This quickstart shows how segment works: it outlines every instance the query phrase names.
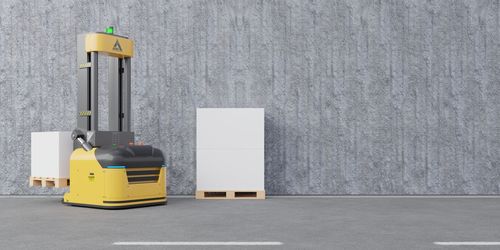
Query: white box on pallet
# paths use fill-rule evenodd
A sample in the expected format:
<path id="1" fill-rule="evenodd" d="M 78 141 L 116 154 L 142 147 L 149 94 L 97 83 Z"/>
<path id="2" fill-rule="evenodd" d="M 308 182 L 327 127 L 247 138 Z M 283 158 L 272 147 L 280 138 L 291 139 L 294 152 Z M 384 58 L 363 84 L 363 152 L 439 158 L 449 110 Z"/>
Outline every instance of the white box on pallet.
<path id="1" fill-rule="evenodd" d="M 197 139 L 197 191 L 264 191 L 264 109 L 260 108 L 199 108 L 197 111 L 197 127 L 196 131 Z"/>
<path id="2" fill-rule="evenodd" d="M 264 109 L 260 108 L 201 108 L 197 110 L 197 149 L 264 149 Z"/>
<path id="3" fill-rule="evenodd" d="M 197 189 L 205 191 L 264 191 L 264 151 L 260 149 L 231 149 L 227 150 L 213 149 L 199 149 L 197 152 Z"/>
<path id="4" fill-rule="evenodd" d="M 71 154 L 73 150 L 73 142 L 71 138 L 71 132 L 65 131 L 56 131 L 52 132 L 31 132 L 31 177 L 69 178 L 69 163 Z"/>

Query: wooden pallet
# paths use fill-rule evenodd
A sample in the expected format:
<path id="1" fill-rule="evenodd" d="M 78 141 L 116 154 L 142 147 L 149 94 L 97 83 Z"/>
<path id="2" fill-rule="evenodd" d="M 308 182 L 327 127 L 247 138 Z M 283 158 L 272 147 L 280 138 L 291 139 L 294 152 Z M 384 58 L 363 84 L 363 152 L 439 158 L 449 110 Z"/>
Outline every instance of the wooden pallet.
<path id="1" fill-rule="evenodd" d="M 30 179 L 30 187 L 54 187 L 56 188 L 65 187 L 69 186 L 70 182 L 71 181 L 67 178 L 62 178 L 42 177 L 35 177 L 31 176 Z"/>
<path id="2" fill-rule="evenodd" d="M 196 193 L 196 199 L 265 199 L 265 191 L 201 191 L 197 190 Z"/>

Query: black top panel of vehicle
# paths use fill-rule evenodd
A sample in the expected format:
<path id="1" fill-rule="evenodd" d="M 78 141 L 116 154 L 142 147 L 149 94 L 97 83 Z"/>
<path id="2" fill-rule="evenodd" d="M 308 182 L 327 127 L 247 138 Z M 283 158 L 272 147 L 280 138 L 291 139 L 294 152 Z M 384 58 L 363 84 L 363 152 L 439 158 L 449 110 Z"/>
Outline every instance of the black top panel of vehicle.
<path id="1" fill-rule="evenodd" d="M 97 148 L 95 152 L 95 156 L 101 167 L 106 168 L 109 166 L 124 166 L 125 168 L 150 167 L 160 167 L 164 166 L 164 159 L 162 151 L 149 145 L 128 145 L 126 146 L 108 146 Z"/>

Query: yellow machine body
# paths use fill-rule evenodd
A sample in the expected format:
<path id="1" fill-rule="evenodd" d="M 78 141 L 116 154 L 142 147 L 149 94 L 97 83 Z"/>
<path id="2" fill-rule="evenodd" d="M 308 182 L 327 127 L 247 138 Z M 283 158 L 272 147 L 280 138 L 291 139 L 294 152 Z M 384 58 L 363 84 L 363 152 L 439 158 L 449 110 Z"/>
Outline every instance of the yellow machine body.
<path id="1" fill-rule="evenodd" d="M 156 166 L 136 168 L 129 168 L 116 166 L 121 168 L 112 168 L 105 166 L 101 166 L 95 156 L 95 148 L 89 151 L 79 148 L 72 153 L 70 161 L 70 192 L 65 194 L 63 202 L 67 204 L 104 208 L 124 208 L 151 205 L 166 204 L 166 168 L 161 166 Z M 146 179 L 158 176 L 157 180 L 140 181 L 140 179 Z M 130 181 L 135 179 L 139 181 Z"/>
<path id="2" fill-rule="evenodd" d="M 90 33 L 85 35 L 85 52 L 99 52 L 107 54 L 111 56 L 122 58 L 127 57 L 133 57 L 133 52 L 134 42 L 128 38 L 112 35 L 101 33 Z"/>
<path id="3" fill-rule="evenodd" d="M 134 143 L 134 133 L 130 130 L 131 112 L 131 61 L 134 51 L 134 42 L 126 37 L 113 34 L 111 26 L 111 33 L 90 33 L 77 35 L 78 88 L 77 103 L 77 128 L 73 131 L 71 136 L 74 142 L 74 150 L 70 158 L 70 191 L 64 195 L 63 203 L 71 205 L 95 207 L 100 208 L 124 208 L 166 204 L 166 174 L 165 160 L 162 151 L 150 145 L 138 145 Z M 108 131 L 99 130 L 98 101 L 99 78 L 98 76 L 99 54 L 110 56 L 108 63 Z"/>

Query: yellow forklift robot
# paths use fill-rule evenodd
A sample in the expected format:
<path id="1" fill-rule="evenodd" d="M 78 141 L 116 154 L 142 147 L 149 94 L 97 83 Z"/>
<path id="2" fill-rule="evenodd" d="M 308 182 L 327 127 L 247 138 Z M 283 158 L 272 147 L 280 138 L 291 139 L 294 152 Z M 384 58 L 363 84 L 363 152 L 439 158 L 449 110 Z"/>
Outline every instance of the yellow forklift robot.
<path id="1" fill-rule="evenodd" d="M 78 82 L 77 127 L 72 134 L 75 149 L 70 157 L 70 191 L 64 195 L 63 203 L 71 205 L 113 209 L 166 204 L 166 171 L 163 154 L 160 150 L 148 145 L 134 145 L 134 133 L 130 131 L 131 96 L 131 60 L 134 42 L 126 37 L 115 35 L 111 26 L 105 33 L 92 33 L 79 35 L 77 40 Z M 98 53 L 109 55 L 109 131 L 98 131 Z"/>

